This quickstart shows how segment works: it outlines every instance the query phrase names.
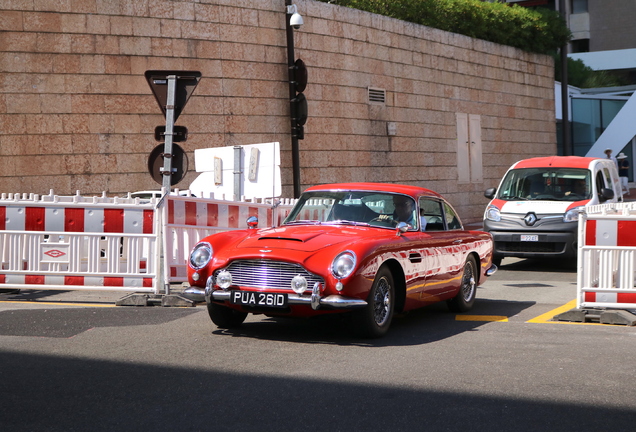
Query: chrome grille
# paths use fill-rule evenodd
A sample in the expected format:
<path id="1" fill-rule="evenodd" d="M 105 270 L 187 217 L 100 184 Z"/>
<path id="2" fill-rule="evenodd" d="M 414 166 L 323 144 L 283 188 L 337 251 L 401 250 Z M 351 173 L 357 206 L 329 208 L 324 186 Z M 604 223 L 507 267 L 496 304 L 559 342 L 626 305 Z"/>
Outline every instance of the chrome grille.
<path id="1" fill-rule="evenodd" d="M 241 260 L 232 262 L 225 270 L 229 271 L 232 275 L 233 285 L 244 286 L 258 288 L 266 288 L 291 290 L 291 281 L 295 276 L 300 275 L 307 279 L 309 290 L 317 282 L 324 285 L 324 280 L 320 277 L 310 273 L 301 266 L 297 264 L 268 260 Z"/>

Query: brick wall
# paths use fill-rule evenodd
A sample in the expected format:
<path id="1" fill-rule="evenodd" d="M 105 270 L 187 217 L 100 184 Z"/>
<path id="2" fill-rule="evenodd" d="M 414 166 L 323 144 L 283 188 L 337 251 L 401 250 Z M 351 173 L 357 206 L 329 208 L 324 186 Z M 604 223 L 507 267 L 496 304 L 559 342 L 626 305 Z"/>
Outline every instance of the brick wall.
<path id="1" fill-rule="evenodd" d="M 143 74 L 150 69 L 199 70 L 203 77 L 176 124 L 189 127 L 189 140 L 181 145 L 189 155 L 191 171 L 177 187 L 185 189 L 195 177 L 193 149 L 277 141 L 281 142 L 284 196 L 292 196 L 292 177 L 288 109 L 284 0 L 209 0 L 159 1 L 137 0 L 4 0 L 0 5 L 0 192 L 19 192 L 71 194 L 76 192 L 117 194 L 158 187 L 147 172 L 147 156 L 157 144 L 152 137 L 155 126 L 166 123 Z M 300 149 L 302 187 L 325 182 L 356 181 L 402 182 L 425 186 L 447 195 L 467 223 L 480 220 L 486 202 L 482 190 L 495 184 L 508 166 L 520 158 L 556 153 L 552 59 L 515 49 L 312 0 L 296 0 L 306 24 L 295 32 L 296 56 L 306 61 L 310 78 L 305 94 L 309 102 L 309 117 Z M 480 115 L 484 182 L 458 183 L 456 112 Z M 386 89 L 387 99 L 384 105 L 368 103 L 367 87 Z M 396 123 L 396 135 L 387 135 L 387 122 Z"/>

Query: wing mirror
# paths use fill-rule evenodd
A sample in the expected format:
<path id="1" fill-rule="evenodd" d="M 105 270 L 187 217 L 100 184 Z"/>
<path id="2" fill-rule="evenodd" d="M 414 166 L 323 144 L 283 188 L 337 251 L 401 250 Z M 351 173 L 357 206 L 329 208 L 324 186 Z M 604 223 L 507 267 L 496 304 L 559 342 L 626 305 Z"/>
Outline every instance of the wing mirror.
<path id="1" fill-rule="evenodd" d="M 256 229 L 258 226 L 258 218 L 255 216 L 250 216 L 247 220 L 247 225 L 249 229 Z"/>
<path id="2" fill-rule="evenodd" d="M 495 188 L 489 188 L 484 192 L 484 196 L 489 199 L 493 199 L 496 193 L 497 189 Z"/>

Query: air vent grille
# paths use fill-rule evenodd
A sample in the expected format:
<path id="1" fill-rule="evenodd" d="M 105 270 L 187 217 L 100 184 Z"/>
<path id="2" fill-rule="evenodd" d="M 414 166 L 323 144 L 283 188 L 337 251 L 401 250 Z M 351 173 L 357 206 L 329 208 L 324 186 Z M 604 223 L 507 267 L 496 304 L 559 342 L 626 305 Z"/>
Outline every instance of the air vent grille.
<path id="1" fill-rule="evenodd" d="M 369 103 L 374 104 L 380 104 L 384 105 L 386 102 L 386 90 L 384 89 L 368 87 L 368 99 Z"/>

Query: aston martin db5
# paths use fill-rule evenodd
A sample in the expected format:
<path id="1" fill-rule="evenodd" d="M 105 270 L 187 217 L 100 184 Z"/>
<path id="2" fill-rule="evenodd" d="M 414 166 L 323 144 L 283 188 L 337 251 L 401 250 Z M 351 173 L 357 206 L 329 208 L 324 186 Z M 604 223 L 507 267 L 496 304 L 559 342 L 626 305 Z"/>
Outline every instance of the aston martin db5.
<path id="1" fill-rule="evenodd" d="M 247 222 L 250 229 L 218 233 L 202 239 L 192 250 L 189 261 L 188 276 L 191 287 L 204 293 L 210 318 L 220 329 L 241 326 L 249 313 L 273 316 L 308 317 L 324 314 L 346 313 L 351 326 L 363 337 L 381 337 L 386 333 L 394 315 L 437 302 L 446 302 L 452 312 L 468 311 L 475 301 L 476 288 L 498 269 L 492 262 L 493 242 L 490 233 L 465 229 L 454 209 L 440 194 L 424 188 L 404 185 L 373 183 L 348 183 L 313 186 L 303 193 L 280 226 L 260 229 L 254 217 Z"/>

